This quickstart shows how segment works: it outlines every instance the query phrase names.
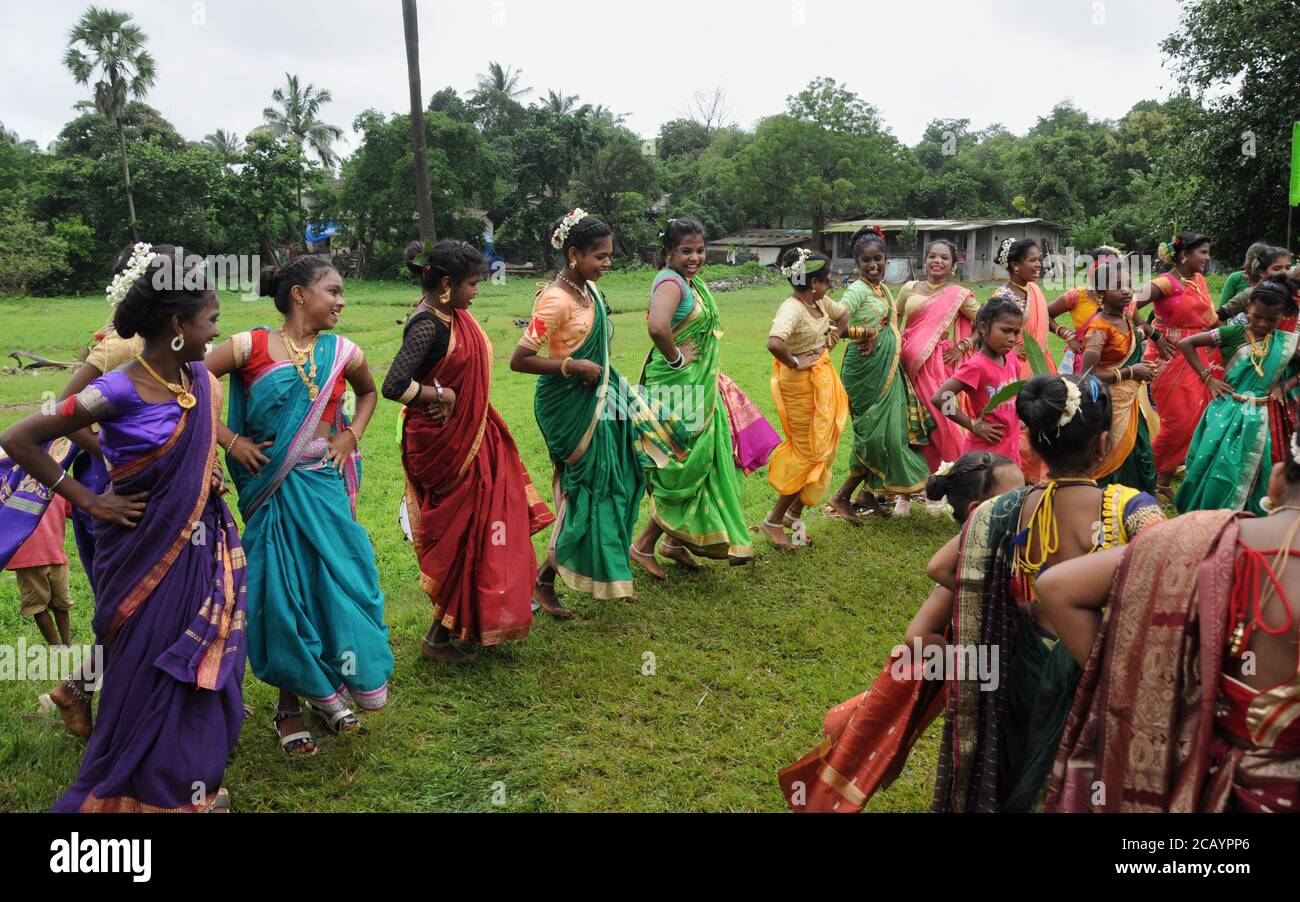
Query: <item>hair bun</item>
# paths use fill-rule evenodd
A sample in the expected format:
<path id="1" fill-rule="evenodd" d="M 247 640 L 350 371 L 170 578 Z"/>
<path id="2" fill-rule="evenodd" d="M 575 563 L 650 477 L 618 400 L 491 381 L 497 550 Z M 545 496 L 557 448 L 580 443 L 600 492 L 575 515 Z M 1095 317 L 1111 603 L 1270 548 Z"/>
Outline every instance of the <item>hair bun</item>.
<path id="1" fill-rule="evenodd" d="M 262 268 L 259 275 L 259 286 L 258 293 L 260 297 L 275 297 L 277 292 L 281 277 L 281 271 L 278 267 L 272 266 L 267 266 Z"/>
<path id="2" fill-rule="evenodd" d="M 948 495 L 948 477 L 944 474 L 934 474 L 929 477 L 926 483 L 925 490 L 927 498 L 932 501 L 939 501 Z"/>

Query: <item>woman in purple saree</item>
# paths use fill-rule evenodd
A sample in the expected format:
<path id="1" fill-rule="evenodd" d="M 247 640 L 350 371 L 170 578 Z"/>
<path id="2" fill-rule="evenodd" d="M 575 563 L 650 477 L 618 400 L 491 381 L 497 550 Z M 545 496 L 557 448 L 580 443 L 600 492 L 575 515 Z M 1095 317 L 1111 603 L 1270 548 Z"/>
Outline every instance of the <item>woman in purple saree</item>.
<path id="1" fill-rule="evenodd" d="M 113 284 L 124 295 L 114 317 L 120 334 L 145 336 L 146 350 L 131 363 L 94 381 L 53 415 L 36 414 L 12 426 L 0 439 L 7 453 L 34 478 L 96 518 L 94 570 L 97 609 L 92 623 L 104 660 L 98 717 L 77 780 L 52 810 L 63 812 L 191 812 L 229 809 L 229 795 L 221 787 L 227 758 L 238 737 L 243 719 L 241 683 L 245 664 L 244 559 L 233 519 L 225 503 L 215 437 L 221 402 L 218 385 L 201 363 L 205 345 L 218 335 L 219 303 L 213 291 L 160 288 L 174 271 L 175 249 L 140 245 Z M 97 423 L 101 426 L 100 443 L 109 466 L 110 489 L 99 496 L 71 477 L 41 448 L 44 443 Z"/>

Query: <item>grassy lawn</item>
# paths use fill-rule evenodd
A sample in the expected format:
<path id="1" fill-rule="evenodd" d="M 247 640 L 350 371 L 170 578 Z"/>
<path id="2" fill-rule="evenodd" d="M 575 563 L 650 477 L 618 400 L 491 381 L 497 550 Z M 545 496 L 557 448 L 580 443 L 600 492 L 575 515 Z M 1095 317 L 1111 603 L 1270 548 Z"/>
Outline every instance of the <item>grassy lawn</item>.
<path id="1" fill-rule="evenodd" d="M 314 759 L 290 760 L 280 752 L 270 724 L 277 693 L 246 674 L 245 699 L 253 708 L 225 777 L 238 809 L 246 811 L 783 811 L 776 771 L 817 744 L 825 709 L 866 689 L 931 586 L 923 570 L 929 555 L 956 530 L 951 520 L 930 519 L 874 520 L 857 530 L 810 510 L 806 516 L 816 548 L 780 554 L 756 534 L 757 564 L 741 569 L 711 562 L 699 575 L 671 571 L 666 585 L 639 578 L 640 606 L 565 595 L 581 616 L 563 623 L 539 615 L 526 641 L 478 653 L 467 667 L 432 665 L 417 654 L 432 608 L 418 586 L 416 560 L 397 523 L 402 477 L 396 438 L 398 406 L 382 400 L 363 447 L 366 458 L 359 517 L 372 536 L 396 659 L 390 706 L 352 736 L 334 739 L 312 722 L 322 750 Z M 84 748 L 36 703 L 50 683 L 0 682 L 0 811 L 43 811 L 72 783 Z M 473 309 L 495 346 L 493 401 L 510 426 L 534 481 L 544 494 L 550 484 L 549 461 L 532 412 L 533 378 L 509 372 L 508 362 L 535 289 L 529 280 L 485 285 Z M 18 349 L 69 361 L 103 323 L 109 308 L 97 298 L 0 301 L 0 357 Z M 773 283 L 717 294 L 724 327 L 723 366 L 776 424 L 765 339 L 773 313 L 788 291 Z M 357 283 L 348 288 L 340 331 L 362 345 L 378 382 L 399 348 L 403 313 L 418 293 L 401 284 Z M 635 380 L 649 345 L 643 318 L 650 273 L 611 273 L 601 285 L 615 310 L 614 365 Z M 873 811 L 921 811 L 929 805 L 940 723 L 920 740 L 898 782 L 869 805 Z M 43 392 L 57 392 L 68 377 L 63 373 L 0 375 L 0 428 L 35 410 Z M 0 644 L 41 641 L 33 623 L 20 615 L 16 580 L 0 575 Z M 223 298 L 223 334 L 277 321 L 270 301 L 249 302 Z M 74 641 L 89 643 L 91 602 L 84 573 L 73 563 Z M 774 499 L 763 470 L 745 484 L 746 517 L 755 528 Z M 833 483 L 846 475 L 851 442 L 843 441 Z M 654 675 L 642 675 L 652 654 Z M 535 539 L 543 550 L 549 531 Z"/>

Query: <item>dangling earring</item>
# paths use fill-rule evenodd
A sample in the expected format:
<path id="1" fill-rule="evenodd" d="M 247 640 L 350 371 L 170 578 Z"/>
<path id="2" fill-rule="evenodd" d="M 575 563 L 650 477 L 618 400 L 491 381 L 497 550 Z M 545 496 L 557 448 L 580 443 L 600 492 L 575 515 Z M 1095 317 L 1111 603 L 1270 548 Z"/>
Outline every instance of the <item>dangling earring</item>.
<path id="1" fill-rule="evenodd" d="M 572 269 L 576 269 L 576 260 L 571 260 L 568 266 Z"/>
<path id="2" fill-rule="evenodd" d="M 439 302 L 443 303 L 445 305 L 450 305 L 451 294 L 450 290 L 447 290 L 438 298 Z"/>
<path id="3" fill-rule="evenodd" d="M 178 333 L 170 344 L 171 348 L 174 352 L 180 352 L 184 346 L 184 338 L 182 334 Z"/>

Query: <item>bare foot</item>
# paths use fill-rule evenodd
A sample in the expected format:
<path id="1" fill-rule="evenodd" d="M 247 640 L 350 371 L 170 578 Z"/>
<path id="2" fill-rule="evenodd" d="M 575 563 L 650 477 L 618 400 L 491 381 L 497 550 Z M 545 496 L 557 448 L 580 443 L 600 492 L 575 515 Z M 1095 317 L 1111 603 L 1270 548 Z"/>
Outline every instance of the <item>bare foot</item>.
<path id="1" fill-rule="evenodd" d="M 887 512 L 884 507 L 880 504 L 873 493 L 866 491 L 860 491 L 851 503 L 852 507 L 880 515 L 884 516 Z"/>
<path id="2" fill-rule="evenodd" d="M 75 736 L 82 739 L 88 739 L 92 731 L 92 721 L 90 695 L 80 688 L 69 682 L 64 682 L 55 687 L 47 696 L 58 710 L 66 728 Z"/>
<path id="3" fill-rule="evenodd" d="M 533 601 L 537 602 L 548 614 L 557 619 L 570 619 L 575 616 L 573 612 L 562 605 L 559 601 L 553 584 L 539 583 L 534 584 Z"/>
<path id="4" fill-rule="evenodd" d="M 646 553 L 638 549 L 635 543 L 629 547 L 629 555 L 631 560 L 643 568 L 649 575 L 658 580 L 662 581 L 667 579 L 667 574 L 658 564 L 654 553 Z"/>
<path id="5" fill-rule="evenodd" d="M 830 498 L 827 507 L 829 512 L 833 515 L 857 527 L 863 526 L 863 521 L 851 508 L 845 500 L 837 495 Z"/>
<path id="6" fill-rule="evenodd" d="M 617 599 L 626 603 L 633 604 L 640 603 L 641 599 L 639 595 L 633 594 L 632 595 L 624 596 Z"/>
<path id="7" fill-rule="evenodd" d="M 677 562 L 681 566 L 687 570 L 698 571 L 703 570 L 704 566 L 696 560 L 685 546 L 664 541 L 661 546 L 661 553 L 666 557 Z"/>
<path id="8" fill-rule="evenodd" d="M 428 660 L 457 664 L 465 663 L 471 659 L 470 655 L 453 645 L 450 641 L 436 644 L 429 642 L 427 637 L 421 639 L 420 653 L 422 657 Z"/>
<path id="9" fill-rule="evenodd" d="M 765 521 L 761 524 L 760 528 L 775 547 L 792 551 L 794 547 L 786 536 L 783 528 Z"/>

